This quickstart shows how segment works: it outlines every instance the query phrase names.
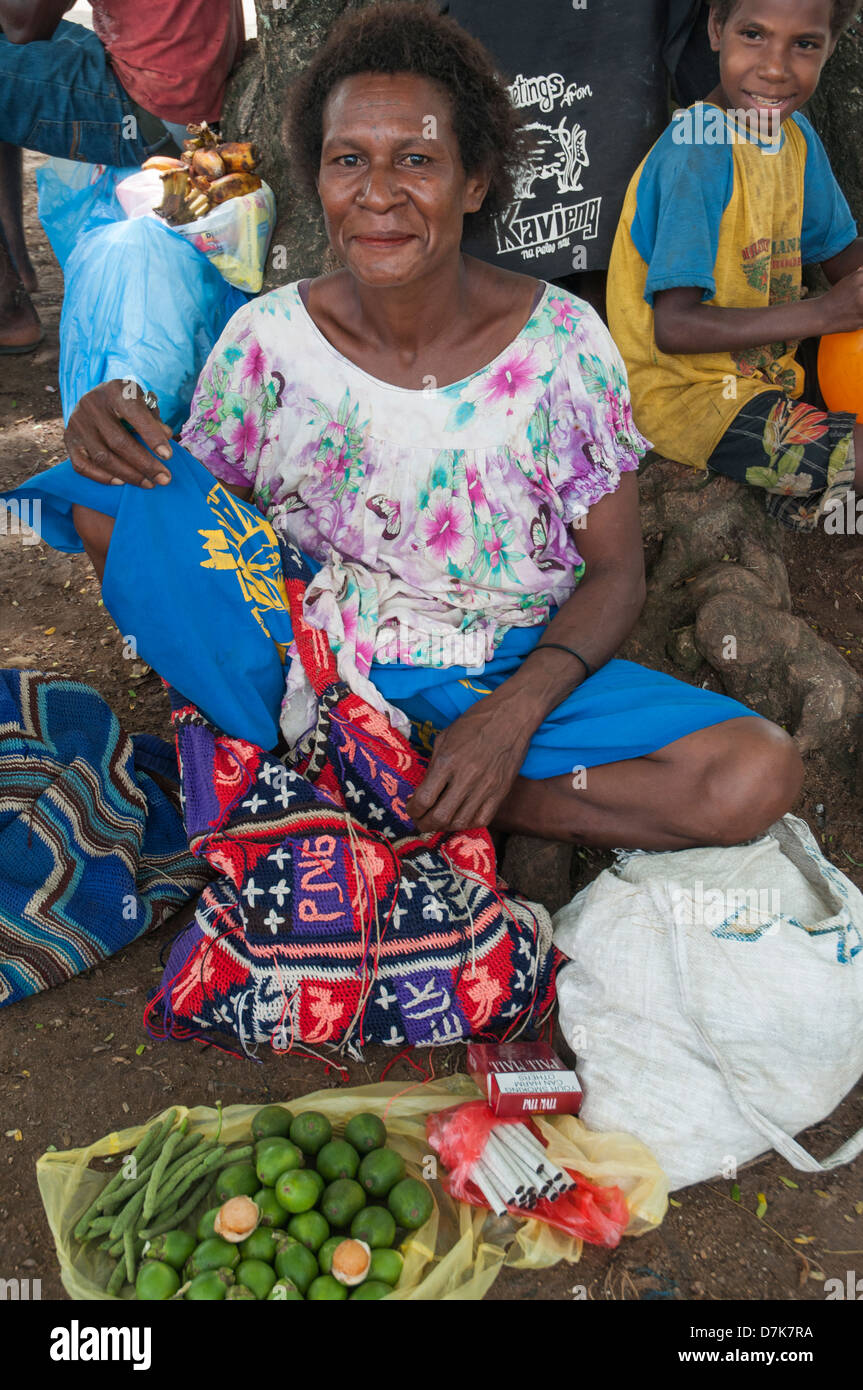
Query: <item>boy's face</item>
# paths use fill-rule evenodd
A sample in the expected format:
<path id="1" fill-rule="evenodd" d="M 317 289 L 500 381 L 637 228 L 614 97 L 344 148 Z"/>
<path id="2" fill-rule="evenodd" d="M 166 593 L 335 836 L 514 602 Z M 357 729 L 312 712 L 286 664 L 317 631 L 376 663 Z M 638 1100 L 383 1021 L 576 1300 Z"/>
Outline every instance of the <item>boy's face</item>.
<path id="1" fill-rule="evenodd" d="M 720 102 L 729 110 L 778 111 L 781 122 L 806 103 L 816 89 L 823 67 L 836 45 L 830 27 L 832 0 L 742 0 L 722 27 L 718 24 L 715 9 L 710 9 L 709 32 L 712 49 L 720 54 Z"/>

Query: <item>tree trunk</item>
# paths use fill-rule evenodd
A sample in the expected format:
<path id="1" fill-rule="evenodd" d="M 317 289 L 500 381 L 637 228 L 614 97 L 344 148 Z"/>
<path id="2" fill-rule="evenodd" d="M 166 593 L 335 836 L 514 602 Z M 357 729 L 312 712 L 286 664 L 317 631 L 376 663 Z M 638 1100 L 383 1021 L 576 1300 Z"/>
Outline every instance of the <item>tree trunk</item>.
<path id="1" fill-rule="evenodd" d="M 334 21 L 346 8 L 360 8 L 363 0 L 298 0 L 255 0 L 259 39 L 248 41 L 241 64 L 234 70 L 228 85 L 222 121 L 228 139 L 254 140 L 262 156 L 261 175 L 275 192 L 278 219 L 269 253 L 264 288 L 270 288 L 321 272 L 327 250 L 327 241 L 318 203 L 298 193 L 290 169 L 282 133 L 285 102 L 290 86 L 323 43 Z"/>
<path id="2" fill-rule="evenodd" d="M 863 229 L 863 147 L 860 142 L 863 131 L 863 25 L 856 23 L 843 35 L 825 69 L 820 86 L 808 105 L 808 113 L 824 144 L 835 175 L 847 198 L 858 225 Z"/>

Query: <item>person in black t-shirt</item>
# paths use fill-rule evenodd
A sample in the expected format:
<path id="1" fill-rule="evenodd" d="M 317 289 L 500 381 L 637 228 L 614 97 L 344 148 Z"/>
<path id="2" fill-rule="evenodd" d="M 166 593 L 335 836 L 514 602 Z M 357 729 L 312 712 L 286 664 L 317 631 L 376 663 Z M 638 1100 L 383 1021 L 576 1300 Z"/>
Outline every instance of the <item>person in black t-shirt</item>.
<path id="1" fill-rule="evenodd" d="M 635 169 L 669 121 L 668 71 L 675 68 L 686 86 L 685 73 L 702 55 L 692 36 L 699 33 L 701 0 L 533 0 L 528 7 L 516 0 L 449 0 L 446 11 L 487 46 L 509 83 L 510 95 L 535 140 L 535 153 L 518 186 L 516 200 L 497 221 L 492 236 L 465 242 L 465 250 L 483 259 L 573 288 L 603 314 L 605 275 L 626 189 Z"/>

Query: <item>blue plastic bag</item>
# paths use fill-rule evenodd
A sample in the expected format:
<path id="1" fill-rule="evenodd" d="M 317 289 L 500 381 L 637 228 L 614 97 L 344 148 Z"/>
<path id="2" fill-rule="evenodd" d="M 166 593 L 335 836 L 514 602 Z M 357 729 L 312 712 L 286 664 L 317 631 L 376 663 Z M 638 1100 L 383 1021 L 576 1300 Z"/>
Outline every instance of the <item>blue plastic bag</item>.
<path id="1" fill-rule="evenodd" d="M 174 429 L 186 419 L 195 385 L 210 352 L 229 319 L 250 297 L 229 285 L 205 256 L 152 218 L 142 217 L 97 228 L 80 239 L 65 268 L 65 294 L 61 320 L 59 378 L 64 420 L 68 419 L 81 396 L 98 384 L 117 378 L 132 381 L 157 395 L 161 418 Z"/>
<path id="2" fill-rule="evenodd" d="M 124 218 L 125 213 L 116 196 L 116 185 L 134 171 L 130 168 L 108 167 L 56 158 L 52 158 L 37 170 L 38 215 L 61 269 L 82 236 L 93 229 Z"/>

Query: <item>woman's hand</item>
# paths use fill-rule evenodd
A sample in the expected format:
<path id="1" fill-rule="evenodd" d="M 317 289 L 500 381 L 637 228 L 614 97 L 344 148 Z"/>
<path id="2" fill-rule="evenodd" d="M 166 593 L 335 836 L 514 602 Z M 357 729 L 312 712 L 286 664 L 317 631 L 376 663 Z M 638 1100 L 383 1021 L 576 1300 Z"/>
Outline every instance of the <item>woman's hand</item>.
<path id="1" fill-rule="evenodd" d="M 527 702 L 506 700 L 506 713 L 501 701 L 491 694 L 479 701 L 438 735 L 425 779 L 406 803 L 406 809 L 422 833 L 464 830 L 490 826 L 519 772 L 538 722 L 528 711 Z"/>
<path id="2" fill-rule="evenodd" d="M 148 407 L 146 390 L 129 381 L 113 380 L 93 388 L 81 398 L 72 413 L 65 431 L 65 440 L 74 469 L 85 477 L 101 483 L 127 482 L 146 488 L 170 482 L 171 474 L 124 428 L 123 421 L 129 424 L 152 449 L 163 458 L 171 458 L 170 438 L 172 429 L 159 418 L 158 406 L 153 397 Z"/>

